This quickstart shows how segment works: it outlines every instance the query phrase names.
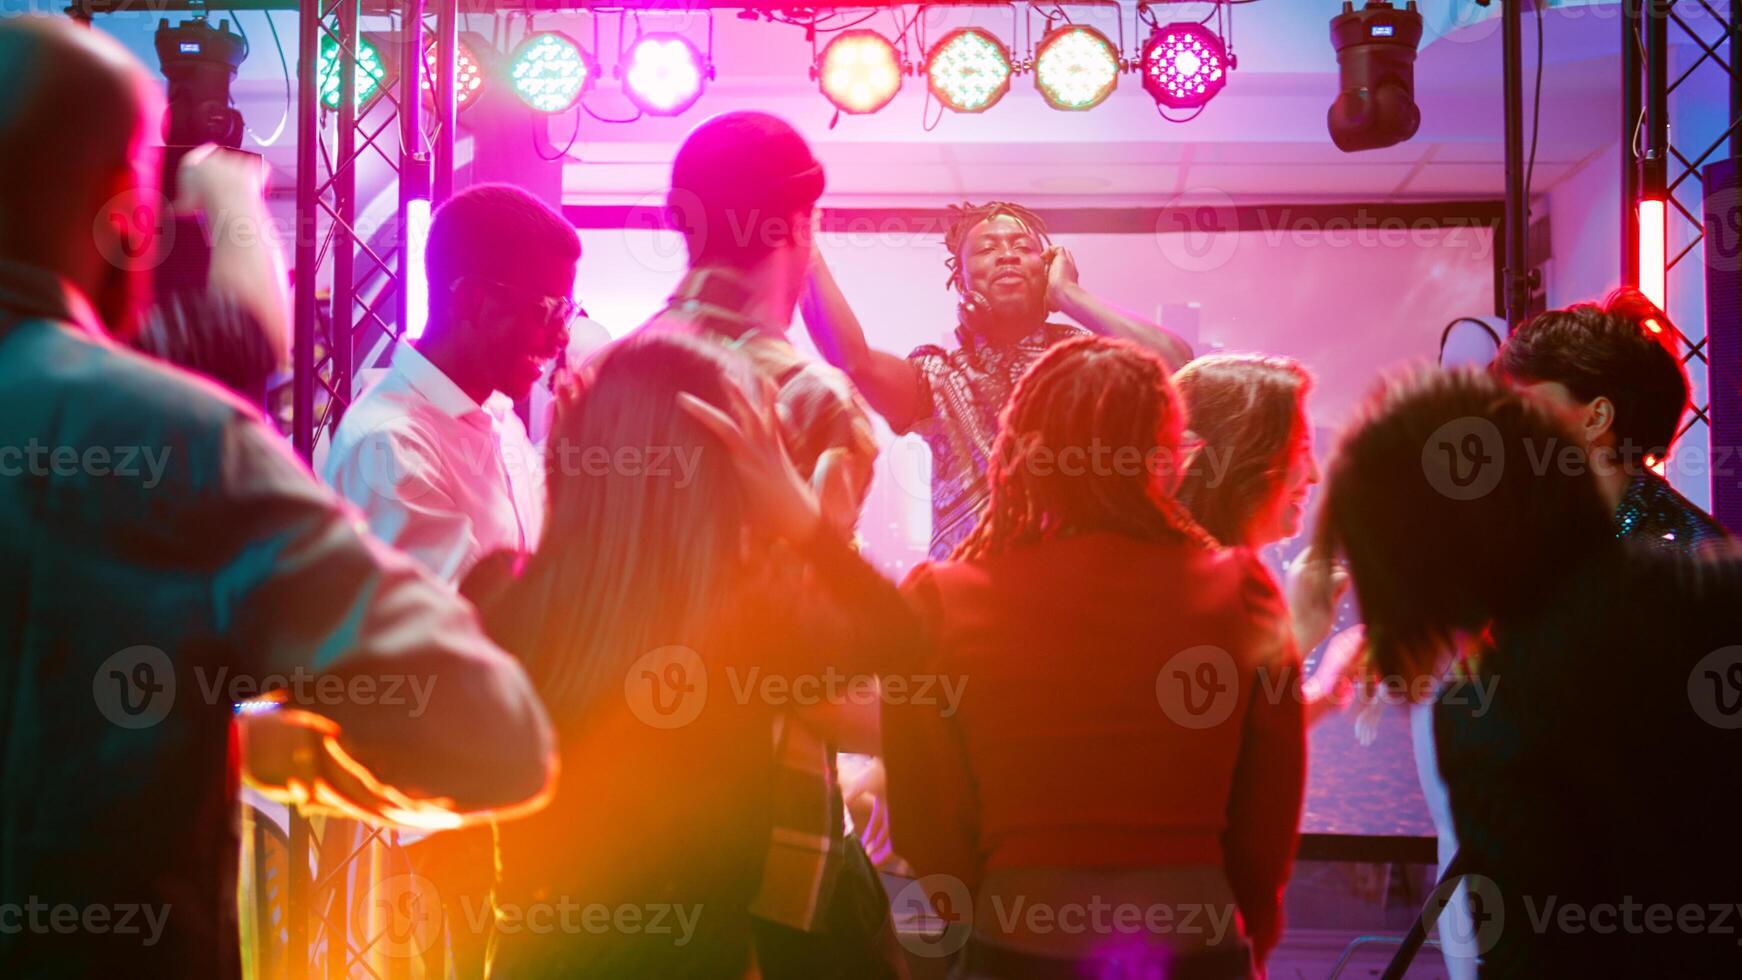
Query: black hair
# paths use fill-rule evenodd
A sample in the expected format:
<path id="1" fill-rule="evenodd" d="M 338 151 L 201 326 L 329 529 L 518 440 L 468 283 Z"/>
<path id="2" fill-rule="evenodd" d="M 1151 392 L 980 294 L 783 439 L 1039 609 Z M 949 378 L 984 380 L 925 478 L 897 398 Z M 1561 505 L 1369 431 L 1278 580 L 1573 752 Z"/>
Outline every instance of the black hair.
<path id="1" fill-rule="evenodd" d="M 1633 468 L 1647 455 L 1662 459 L 1680 431 L 1680 422 L 1689 404 L 1689 381 L 1682 363 L 1667 345 L 1668 318 L 1658 322 L 1659 332 L 1651 331 L 1631 291 L 1612 295 L 1604 308 L 1589 303 L 1537 315 L 1504 342 L 1492 368 L 1504 378 L 1527 383 L 1558 382 L 1582 402 L 1605 396 L 1615 407 L 1614 431 L 1620 463 Z"/>
<path id="2" fill-rule="evenodd" d="M 445 304 L 455 281 L 474 274 L 495 279 L 511 279 L 529 254 L 573 262 L 581 256 L 581 246 L 575 228 L 549 205 L 519 187 L 500 183 L 474 185 L 455 194 L 436 211 L 429 230 L 425 256 L 431 308 Z"/>
<path id="3" fill-rule="evenodd" d="M 1369 397 L 1344 435 L 1330 465 L 1317 532 L 1320 551 L 1345 557 L 1365 622 L 1370 661 L 1383 676 L 1410 681 L 1433 674 L 1456 637 L 1519 621 L 1563 587 L 1569 576 L 1606 548 L 1617 546 L 1611 518 L 1592 475 L 1585 469 L 1534 466 L 1531 461 L 1565 433 L 1547 412 L 1491 376 L 1471 368 L 1448 372 L 1428 370 L 1385 385 Z"/>

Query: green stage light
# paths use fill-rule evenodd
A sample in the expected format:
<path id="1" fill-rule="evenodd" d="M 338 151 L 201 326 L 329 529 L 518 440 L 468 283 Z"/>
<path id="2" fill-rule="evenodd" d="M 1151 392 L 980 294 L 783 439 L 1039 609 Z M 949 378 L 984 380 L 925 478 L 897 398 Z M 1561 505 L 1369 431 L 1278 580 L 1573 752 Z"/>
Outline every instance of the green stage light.
<path id="1" fill-rule="evenodd" d="M 371 103 L 380 92 L 387 76 L 387 68 L 378 49 L 371 41 L 359 35 L 357 41 L 355 87 L 355 106 L 359 112 Z M 340 47 L 338 40 L 324 31 L 320 43 L 317 70 L 320 103 L 327 109 L 336 111 L 340 105 L 342 90 Z"/>
<path id="2" fill-rule="evenodd" d="M 965 28 L 948 33 L 928 53 L 925 65 L 928 86 L 935 97 L 946 107 L 957 112 L 973 113 L 982 112 L 998 102 L 1008 90 L 1012 68 L 1010 56 L 1005 46 L 989 33 L 977 28 Z"/>

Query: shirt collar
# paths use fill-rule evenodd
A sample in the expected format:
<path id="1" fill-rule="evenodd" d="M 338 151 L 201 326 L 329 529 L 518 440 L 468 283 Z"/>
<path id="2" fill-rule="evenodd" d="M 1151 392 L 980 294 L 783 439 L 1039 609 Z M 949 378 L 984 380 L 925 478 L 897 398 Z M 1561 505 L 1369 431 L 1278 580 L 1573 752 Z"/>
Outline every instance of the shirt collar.
<path id="1" fill-rule="evenodd" d="M 1005 346 L 1012 348 L 1046 349 L 1069 334 L 1069 330 L 1051 322 L 1043 322 L 1040 326 L 1028 334 Z M 960 350 L 970 353 L 999 346 L 989 342 L 980 334 L 963 324 L 954 329 Z"/>
<path id="2" fill-rule="evenodd" d="M 740 337 L 759 332 L 779 337 L 784 331 L 774 330 L 750 314 L 749 307 L 753 298 L 753 292 L 745 276 L 736 270 L 714 267 L 690 269 L 668 299 L 668 309 L 693 317 L 715 332 L 731 337 Z"/>
<path id="3" fill-rule="evenodd" d="M 112 339 L 96 314 L 90 302 L 78 288 L 54 271 L 36 265 L 0 259 L 0 308 L 28 318 L 50 319 L 71 326 L 98 343 L 112 343 Z"/>
<path id="4" fill-rule="evenodd" d="M 462 390 L 442 371 L 417 350 L 410 341 L 402 341 L 396 345 L 390 368 L 405 379 L 414 389 L 439 410 L 453 418 L 460 419 L 483 412 L 483 408 Z"/>

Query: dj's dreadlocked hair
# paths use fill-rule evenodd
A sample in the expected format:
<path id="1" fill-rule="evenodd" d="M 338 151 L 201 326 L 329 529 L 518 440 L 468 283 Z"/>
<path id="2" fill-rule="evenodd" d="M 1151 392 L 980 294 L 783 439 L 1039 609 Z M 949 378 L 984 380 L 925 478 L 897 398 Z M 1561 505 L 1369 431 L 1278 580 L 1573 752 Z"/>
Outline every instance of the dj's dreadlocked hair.
<path id="1" fill-rule="evenodd" d="M 951 273 L 945 285 L 960 292 L 964 287 L 959 254 L 969 232 L 984 221 L 1000 216 L 1008 216 L 1023 224 L 1039 241 L 1043 249 L 1051 246 L 1051 239 L 1044 221 L 1033 211 L 1020 205 L 1006 202 L 993 201 L 980 205 L 969 203 L 949 206 L 950 223 L 946 230 L 944 243 L 947 250 L 946 265 Z"/>
<path id="2" fill-rule="evenodd" d="M 1020 379 L 1004 411 L 988 469 L 990 503 L 976 526 L 951 557 L 960 561 L 984 558 L 1056 536 L 1105 531 L 1146 539 L 1182 537 L 1212 548 L 1217 545 L 1170 495 L 1157 493 L 1153 477 L 1159 465 L 1178 473 L 1183 413 L 1167 367 L 1158 357 L 1124 341 L 1086 336 L 1052 346 Z M 1068 464 L 1073 452 L 1083 465 Z"/>

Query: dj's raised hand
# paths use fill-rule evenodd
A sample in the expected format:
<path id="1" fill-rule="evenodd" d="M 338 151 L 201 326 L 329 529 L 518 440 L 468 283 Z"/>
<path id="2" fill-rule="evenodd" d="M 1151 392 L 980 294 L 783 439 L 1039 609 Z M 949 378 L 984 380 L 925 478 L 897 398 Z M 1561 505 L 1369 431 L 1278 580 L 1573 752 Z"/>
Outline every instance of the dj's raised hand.
<path id="1" fill-rule="evenodd" d="M 722 441 L 740 478 L 751 517 L 769 531 L 794 543 L 805 542 L 815 533 L 821 521 L 819 506 L 807 485 L 792 464 L 782 443 L 771 394 L 763 392 L 758 406 L 735 386 L 727 385 L 730 414 L 686 392 L 678 395 L 681 407 Z"/>
<path id="2" fill-rule="evenodd" d="M 1078 285 L 1078 271 L 1074 258 L 1068 249 L 1061 246 L 1053 246 L 1047 250 L 1043 257 L 1047 267 L 1047 303 L 1050 310 L 1059 312 L 1064 306 L 1064 294 Z"/>

